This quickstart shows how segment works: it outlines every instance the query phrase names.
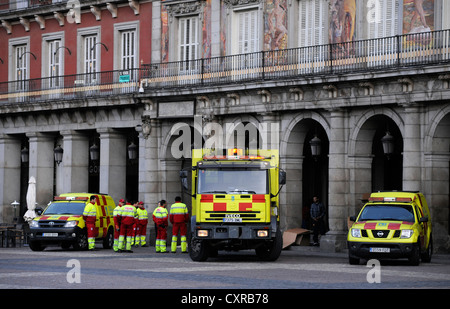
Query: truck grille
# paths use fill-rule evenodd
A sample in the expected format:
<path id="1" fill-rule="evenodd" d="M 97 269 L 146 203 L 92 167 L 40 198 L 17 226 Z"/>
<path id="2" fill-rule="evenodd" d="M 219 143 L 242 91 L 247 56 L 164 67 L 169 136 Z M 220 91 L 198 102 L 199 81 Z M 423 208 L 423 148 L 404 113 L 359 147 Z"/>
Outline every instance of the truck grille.
<path id="1" fill-rule="evenodd" d="M 60 228 L 65 226 L 66 221 L 56 220 L 43 220 L 39 221 L 39 226 L 42 228 Z"/>

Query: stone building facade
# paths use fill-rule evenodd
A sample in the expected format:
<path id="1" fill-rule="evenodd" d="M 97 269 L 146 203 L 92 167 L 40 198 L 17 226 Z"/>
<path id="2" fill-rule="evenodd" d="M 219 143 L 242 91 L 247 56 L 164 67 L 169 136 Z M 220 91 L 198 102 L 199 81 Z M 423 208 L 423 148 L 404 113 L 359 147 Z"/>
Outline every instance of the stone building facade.
<path id="1" fill-rule="evenodd" d="M 139 24 L 140 35 L 148 31 L 149 48 L 139 49 L 139 57 L 144 59 L 124 83 L 118 79 L 81 88 L 66 82 L 62 98 L 54 99 L 47 97 L 49 89 L 40 88 L 34 91 L 3 91 L 0 105 L 0 202 L 3 221 L 12 220 L 11 201 L 20 200 L 26 190 L 26 179 L 32 175 L 37 178 L 38 201 L 42 206 L 55 194 L 95 189 L 112 195 L 115 200 L 127 196 L 144 201 L 150 211 L 161 198 L 171 200 L 181 194 L 189 205 L 189 195 L 183 194 L 179 178 L 179 170 L 190 165 L 190 148 L 203 145 L 213 136 L 222 135 L 224 148 L 234 145 L 241 135 L 245 147 L 275 147 L 279 149 L 282 168 L 287 171 L 287 183 L 281 192 L 281 228 L 285 229 L 307 225 L 307 208 L 317 194 L 327 207 L 327 233 L 322 237 L 321 247 L 338 252 L 346 247 L 347 218 L 357 213 L 368 193 L 380 190 L 423 191 L 431 208 L 435 251 L 448 251 L 450 247 L 450 75 L 450 21 L 446 20 L 450 7 L 445 1 L 424 1 L 424 16 L 407 1 L 379 1 L 379 6 L 371 6 L 372 1 L 273 0 L 167 1 L 117 1 L 117 8 L 130 10 L 140 3 L 140 12 L 126 22 Z M 22 27 L 18 10 L 9 23 L 5 13 L 2 38 L 11 41 L 7 28 Z M 58 164 L 53 159 L 54 149 L 58 144 L 64 149 L 63 161 Z M 321 154 L 313 155 L 310 141 L 316 137 L 320 140 Z M 112 14 L 105 3 L 98 5 L 103 22 Z M 93 162 L 89 151 L 95 143 L 100 149 L 99 161 Z M 385 136 L 392 136 L 392 152 L 384 151 L 382 141 Z M 131 144 L 137 145 L 137 159 L 131 159 L 126 151 Z M 20 153 L 26 147 L 29 151 L 29 163 L 22 162 Z M 110 70 L 121 70 L 113 56 Z M 112 38 L 102 31 L 102 42 L 112 47 L 114 41 L 103 41 L 103 37 Z M 15 83 L 16 79 L 3 75 L 2 82 Z M 97 16 L 87 7 L 81 10 L 82 14 Z M 254 128 L 258 133 L 256 142 L 248 132 Z M 11 56 L 3 48 L 0 57 L 4 60 Z M 192 142 L 180 144 L 180 140 Z"/>

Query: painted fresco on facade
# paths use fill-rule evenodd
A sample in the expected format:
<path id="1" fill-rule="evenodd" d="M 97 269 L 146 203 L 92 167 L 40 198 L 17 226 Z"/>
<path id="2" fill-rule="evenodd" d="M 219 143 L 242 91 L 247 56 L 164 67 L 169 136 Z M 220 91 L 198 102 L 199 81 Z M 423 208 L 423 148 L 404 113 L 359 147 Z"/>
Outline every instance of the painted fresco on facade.
<path id="1" fill-rule="evenodd" d="M 168 25 L 168 13 L 166 8 L 163 4 L 161 7 L 161 61 L 164 62 L 168 62 L 169 60 L 169 50 L 168 52 L 169 44 L 169 38 L 168 34 L 169 30 Z"/>
<path id="2" fill-rule="evenodd" d="M 423 34 L 428 32 L 433 31 L 435 27 L 434 22 L 434 0 L 404 0 L 403 5 L 403 34 L 417 34 L 417 36 L 410 36 L 407 42 L 408 46 L 421 45 L 423 46 L 432 44 L 431 38 L 431 34 Z"/>
<path id="3" fill-rule="evenodd" d="M 353 41 L 355 37 L 356 3 L 356 0 L 331 0 L 330 4 L 329 21 L 329 44 L 339 44 L 333 52 L 335 58 L 352 54 L 352 44 L 340 44 L 338 43 L 344 43 Z"/>
<path id="4" fill-rule="evenodd" d="M 266 5 L 265 17 L 264 22 L 264 50 L 279 50 L 287 48 L 288 35 L 287 24 L 287 5 L 286 0 L 267 0 Z"/>
<path id="5" fill-rule="evenodd" d="M 211 0 L 206 0 L 206 4 L 204 7 L 203 17 L 202 34 L 202 57 L 205 58 L 211 58 Z"/>

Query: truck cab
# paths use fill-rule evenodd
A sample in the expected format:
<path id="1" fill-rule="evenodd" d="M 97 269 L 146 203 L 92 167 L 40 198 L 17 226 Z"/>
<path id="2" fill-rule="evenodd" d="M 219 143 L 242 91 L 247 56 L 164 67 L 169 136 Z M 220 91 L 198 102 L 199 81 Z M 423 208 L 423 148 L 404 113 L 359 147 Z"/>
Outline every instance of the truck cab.
<path id="1" fill-rule="evenodd" d="M 216 155 L 205 149 L 194 149 L 193 154 L 191 187 L 192 205 L 192 212 L 190 228 L 190 240 L 189 251 L 191 259 L 195 261 L 204 261 L 210 256 L 214 256 L 220 250 L 231 250 L 254 249 L 259 257 L 264 260 L 275 260 L 280 256 L 282 245 L 282 238 L 279 226 L 279 200 L 278 195 L 280 188 L 285 182 L 285 173 L 279 169 L 278 150 L 254 150 L 244 154 L 242 149 L 228 149 L 227 155 Z M 182 183 L 187 191 L 187 171 L 183 170 L 181 174 Z"/>

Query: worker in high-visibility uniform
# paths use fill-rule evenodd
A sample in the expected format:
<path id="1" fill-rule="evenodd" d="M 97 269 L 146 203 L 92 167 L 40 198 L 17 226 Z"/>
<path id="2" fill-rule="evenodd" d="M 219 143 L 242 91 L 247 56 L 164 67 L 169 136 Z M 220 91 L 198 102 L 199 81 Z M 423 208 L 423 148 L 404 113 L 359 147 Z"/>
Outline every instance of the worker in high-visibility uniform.
<path id="1" fill-rule="evenodd" d="M 153 220 L 155 223 L 157 235 L 156 236 L 156 252 L 166 253 L 167 225 L 168 227 L 168 213 L 166 207 L 167 204 L 165 200 L 160 200 L 158 207 L 154 210 L 153 215 Z"/>
<path id="2" fill-rule="evenodd" d="M 118 252 L 118 248 L 120 232 L 120 231 L 121 209 L 124 204 L 125 200 L 124 199 L 120 199 L 118 204 L 114 210 L 113 209 L 114 229 L 114 237 L 113 250 L 116 252 Z"/>
<path id="3" fill-rule="evenodd" d="M 137 215 L 135 219 L 135 221 L 132 228 L 133 231 L 131 241 L 131 246 L 135 245 L 136 244 L 135 239 L 136 236 L 138 231 L 138 212 Z M 133 205 L 136 209 L 136 212 L 138 209 L 138 202 L 136 201 Z"/>
<path id="4" fill-rule="evenodd" d="M 146 232 L 148 221 L 148 213 L 144 206 L 144 204 L 141 200 L 138 204 L 137 212 L 138 216 L 137 221 L 137 225 L 135 243 L 136 246 L 145 246 L 146 244 Z"/>
<path id="5" fill-rule="evenodd" d="M 172 231 L 172 235 L 171 252 L 176 254 L 177 247 L 178 233 L 180 233 L 181 239 L 181 253 L 187 253 L 187 243 L 186 239 L 187 231 L 187 224 L 189 217 L 187 206 L 181 202 L 181 197 L 177 196 L 175 199 L 175 203 L 171 205 L 170 212 L 170 221 L 173 225 Z"/>
<path id="6" fill-rule="evenodd" d="M 132 253 L 131 248 L 131 244 L 133 233 L 133 225 L 136 219 L 137 215 L 136 209 L 132 204 L 127 203 L 126 205 L 122 206 L 121 213 L 120 211 L 121 217 L 120 234 L 118 248 L 120 252 L 124 251 Z"/>
<path id="7" fill-rule="evenodd" d="M 95 248 L 95 237 L 97 236 L 97 232 L 95 226 L 97 214 L 96 208 L 95 203 L 96 205 L 96 199 L 97 199 L 95 195 L 90 196 L 90 201 L 86 205 L 83 212 L 83 218 L 85 222 L 87 230 L 88 242 L 88 249 L 90 250 L 94 250 Z"/>

